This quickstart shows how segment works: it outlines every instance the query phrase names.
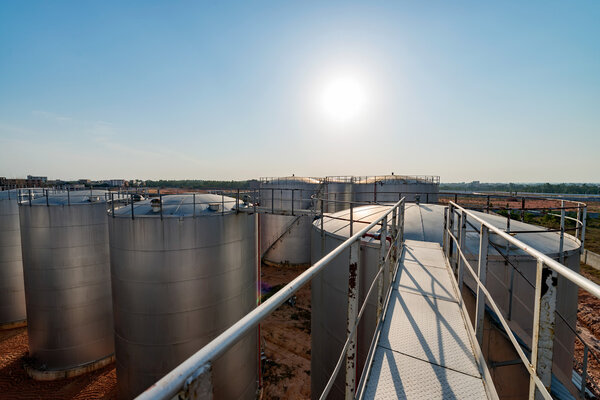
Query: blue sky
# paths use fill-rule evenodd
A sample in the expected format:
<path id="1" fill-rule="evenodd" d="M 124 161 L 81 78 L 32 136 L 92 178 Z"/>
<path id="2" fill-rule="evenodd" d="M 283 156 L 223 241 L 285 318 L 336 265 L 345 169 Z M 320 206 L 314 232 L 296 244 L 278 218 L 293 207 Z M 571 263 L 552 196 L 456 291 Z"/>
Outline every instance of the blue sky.
<path id="1" fill-rule="evenodd" d="M 442 181 L 599 182 L 600 159 L 600 2 L 437 2 L 126 2 L 4 2 L 0 5 L 0 176 L 47 175 L 51 178 L 243 179 L 261 176 L 304 175 L 440 174 Z M 324 118 L 318 107 L 319 93 L 329 80 L 347 72 L 358 78 L 369 96 L 361 117 L 343 125 Z"/>

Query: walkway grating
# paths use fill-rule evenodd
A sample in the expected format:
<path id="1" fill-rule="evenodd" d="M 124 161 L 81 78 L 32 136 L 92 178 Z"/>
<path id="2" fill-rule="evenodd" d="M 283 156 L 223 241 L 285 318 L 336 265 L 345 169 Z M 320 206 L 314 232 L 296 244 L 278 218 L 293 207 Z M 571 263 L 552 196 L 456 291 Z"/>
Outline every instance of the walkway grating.
<path id="1" fill-rule="evenodd" d="M 472 345 L 472 334 L 467 328 L 453 283 L 453 277 L 445 261 L 441 247 L 437 243 L 413 241 L 408 240 L 405 247 L 374 354 L 363 398 L 368 399 L 484 399 L 489 398 Z M 495 391 L 492 384 L 490 391 Z"/>

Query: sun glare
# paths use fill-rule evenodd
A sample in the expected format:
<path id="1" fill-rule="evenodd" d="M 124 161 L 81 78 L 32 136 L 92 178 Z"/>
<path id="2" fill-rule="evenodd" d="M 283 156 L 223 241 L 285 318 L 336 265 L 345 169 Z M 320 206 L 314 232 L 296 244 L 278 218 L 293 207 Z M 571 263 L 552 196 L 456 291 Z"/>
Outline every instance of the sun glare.
<path id="1" fill-rule="evenodd" d="M 353 121 L 363 114 L 367 103 L 367 98 L 364 86 L 361 81 L 354 76 L 349 75 L 345 76 L 337 76 L 325 84 L 321 93 L 320 100 L 320 108 L 327 118 L 335 122 L 342 123 Z"/>

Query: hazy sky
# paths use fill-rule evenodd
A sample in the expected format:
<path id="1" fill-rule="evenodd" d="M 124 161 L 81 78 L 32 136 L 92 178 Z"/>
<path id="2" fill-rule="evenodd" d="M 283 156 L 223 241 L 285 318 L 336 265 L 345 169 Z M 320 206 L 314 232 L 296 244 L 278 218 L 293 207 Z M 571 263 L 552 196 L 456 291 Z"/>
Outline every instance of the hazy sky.
<path id="1" fill-rule="evenodd" d="M 262 176 L 305 175 L 440 174 L 442 181 L 600 182 L 600 1 L 579 2 L 463 2 L 453 1 L 399 2 L 214 2 L 2 1 L 0 5 L 0 176 L 47 175 L 51 178 L 240 179 Z M 322 107 L 323 92 L 340 77 L 350 77 L 360 90 L 360 110 L 348 120 L 330 118 Z"/>

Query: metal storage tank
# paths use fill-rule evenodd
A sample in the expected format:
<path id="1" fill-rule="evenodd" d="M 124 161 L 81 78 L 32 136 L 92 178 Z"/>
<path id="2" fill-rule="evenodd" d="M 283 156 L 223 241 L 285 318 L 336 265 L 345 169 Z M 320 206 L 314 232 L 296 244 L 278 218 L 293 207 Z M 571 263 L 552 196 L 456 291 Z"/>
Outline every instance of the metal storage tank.
<path id="1" fill-rule="evenodd" d="M 325 180 L 324 191 L 323 196 L 326 201 L 324 207 L 324 212 L 329 213 L 345 210 L 350 208 L 350 204 L 353 200 L 353 177 L 349 176 L 337 176 L 335 177 L 326 177 Z"/>
<path id="2" fill-rule="evenodd" d="M 316 178 L 292 177 L 285 177 L 281 178 L 260 178 L 260 191 L 261 207 L 275 209 L 275 214 L 260 214 L 260 240 L 261 256 L 265 262 L 294 265 L 310 263 L 310 236 L 312 217 L 305 215 L 275 215 L 279 212 L 290 214 L 295 210 L 308 209 L 312 207 L 313 201 L 311 197 L 318 194 L 322 187 L 321 182 Z"/>
<path id="3" fill-rule="evenodd" d="M 436 203 L 438 199 L 439 185 L 439 176 L 413 176 L 391 175 L 383 176 L 364 176 L 354 177 L 354 200 L 360 202 L 397 202 L 401 197 L 405 197 L 407 202 L 414 202 L 419 195 L 419 201 L 423 203 Z"/>
<path id="4" fill-rule="evenodd" d="M 112 334 L 112 318 L 107 215 L 107 203 L 104 191 L 78 191 L 53 193 L 22 202 L 19 208 L 26 304 L 28 320 L 29 354 L 33 361 L 28 371 L 35 379 L 50 379 L 64 377 L 94 369 L 111 361 L 114 349 Z"/>
<path id="5" fill-rule="evenodd" d="M 21 244 L 18 203 L 19 190 L 0 191 L 0 329 L 7 329 L 26 325 L 26 315 Z"/>
<path id="6" fill-rule="evenodd" d="M 348 254 L 346 251 L 312 281 L 311 370 L 311 390 L 313 398 L 318 398 L 331 374 L 346 339 L 345 323 L 347 304 Z M 553 373 L 563 382 L 570 382 L 571 376 L 574 339 L 574 334 L 567 325 L 575 326 L 577 307 L 577 290 L 575 286 L 560 276 L 558 282 L 557 310 L 565 320 L 556 318 L 553 366 Z M 406 240 L 418 240 L 442 243 L 444 206 L 425 204 L 406 204 L 404 236 Z M 533 289 L 520 274 L 514 272 L 512 311 L 509 327 L 526 343 L 530 343 L 533 317 Z M 503 256 L 489 246 L 487 286 L 506 318 L 509 308 L 510 266 L 505 264 Z M 538 234 L 516 234 L 517 238 L 553 258 L 558 260 L 559 237 L 557 233 L 544 233 L 542 228 L 511 220 L 511 230 L 541 230 Z M 359 328 L 357 346 L 357 374 L 361 373 L 375 328 L 375 300 L 370 298 Z M 331 215 L 340 219 L 324 218 L 325 254 L 339 245 L 349 237 L 349 210 Z M 377 240 L 370 239 L 361 245 L 362 274 L 359 289 L 359 299 L 363 301 L 363 291 L 375 274 L 378 264 Z M 508 258 L 530 282 L 534 282 L 536 262 L 522 252 L 512 249 Z M 564 235 L 565 265 L 575 271 L 579 272 L 579 240 L 569 235 Z M 354 208 L 354 218 L 359 221 L 371 222 L 387 210 L 389 206 L 379 205 L 369 205 Z M 321 257 L 321 240 L 320 221 L 314 221 L 312 236 L 312 259 L 315 263 Z M 466 237 L 468 258 L 472 265 L 476 265 L 480 237 L 475 233 L 468 233 Z M 344 376 L 340 373 L 328 398 L 344 398 Z M 499 227 L 506 227 L 506 219 L 500 216 L 474 212 L 480 217 Z M 355 233 L 365 225 L 361 223 L 354 226 Z M 472 280 L 465 279 L 466 285 L 472 287 Z"/>
<path id="7" fill-rule="evenodd" d="M 135 397 L 177 366 L 246 314 L 257 306 L 256 214 L 236 211 L 236 199 L 208 194 L 162 196 L 162 204 L 159 198 L 138 202 L 132 207 L 123 207 L 109 213 L 111 261 L 118 396 L 123 399 Z M 258 338 L 255 332 L 244 338 L 213 364 L 213 381 L 215 398 L 238 399 L 254 399 L 256 395 L 258 364 Z"/>

